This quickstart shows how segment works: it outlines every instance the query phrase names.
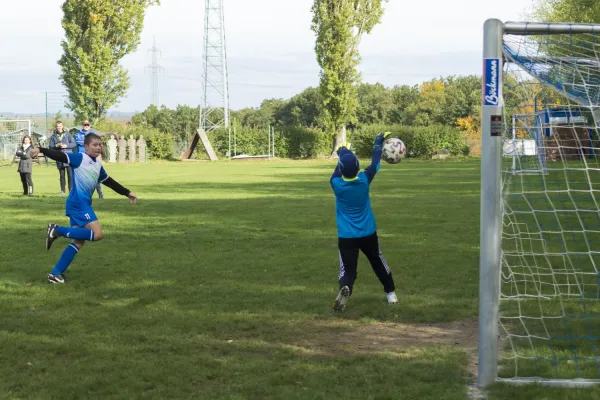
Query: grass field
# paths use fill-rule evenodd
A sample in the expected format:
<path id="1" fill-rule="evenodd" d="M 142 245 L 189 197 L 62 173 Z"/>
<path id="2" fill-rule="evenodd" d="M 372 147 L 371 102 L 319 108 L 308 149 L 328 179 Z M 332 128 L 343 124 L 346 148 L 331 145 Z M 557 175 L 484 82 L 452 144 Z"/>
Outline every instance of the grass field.
<path id="1" fill-rule="evenodd" d="M 330 313 L 337 289 L 338 261 L 333 197 L 328 182 L 334 164 L 326 161 L 265 162 L 165 163 L 107 166 L 108 173 L 141 197 L 136 206 L 105 188 L 106 199 L 93 201 L 105 232 L 105 240 L 85 245 L 69 270 L 70 285 L 51 286 L 44 279 L 68 242 L 60 240 L 47 252 L 43 246 L 47 222 L 68 223 L 64 213 L 64 197 L 59 196 L 58 173 L 54 167 L 34 166 L 35 197 L 22 197 L 16 168 L 0 167 L 0 253 L 2 313 L 0 319 L 0 399 L 143 398 L 178 399 L 466 399 L 476 370 L 479 220 L 479 161 L 406 162 L 395 166 L 384 165 L 372 185 L 372 203 L 383 250 L 396 280 L 399 305 L 387 306 L 382 288 L 362 255 L 355 291 L 343 315 Z M 600 390 L 574 390 L 496 385 L 490 390 L 489 399 L 597 399 Z"/>

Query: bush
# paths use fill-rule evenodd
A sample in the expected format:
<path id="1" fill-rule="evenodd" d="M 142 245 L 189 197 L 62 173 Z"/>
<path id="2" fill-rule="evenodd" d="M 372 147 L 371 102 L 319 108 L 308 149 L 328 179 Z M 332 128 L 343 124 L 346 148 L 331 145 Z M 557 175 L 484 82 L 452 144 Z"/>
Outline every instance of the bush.
<path id="1" fill-rule="evenodd" d="M 356 154 L 362 157 L 370 157 L 372 153 L 373 141 L 376 135 L 381 132 L 389 131 L 395 133 L 405 144 L 407 148 L 407 157 L 425 157 L 429 158 L 434 155 L 441 152 L 446 152 L 453 155 L 468 155 L 470 150 L 464 134 L 460 132 L 453 127 L 445 125 L 434 125 L 422 127 L 403 126 L 399 125 L 392 126 L 380 125 L 364 125 L 356 127 L 351 134 L 351 141 Z"/>
<path id="2" fill-rule="evenodd" d="M 354 152 L 360 157 L 368 158 L 372 156 L 373 140 L 378 133 L 389 131 L 395 133 L 406 145 L 408 152 L 406 157 L 422 157 L 429 158 L 435 154 L 443 152 L 455 155 L 469 155 L 470 151 L 465 134 L 451 126 L 443 125 L 433 125 L 422 127 L 395 125 L 371 124 L 373 125 L 357 125 L 354 129 L 347 132 L 348 140 L 352 143 Z M 294 127 L 275 128 L 275 156 L 283 158 L 311 158 L 330 155 L 332 140 L 329 134 L 317 128 Z M 108 122 L 102 125 L 97 124 L 98 130 L 115 131 L 127 140 L 132 134 L 137 140 L 142 134 L 146 140 L 148 148 L 147 153 L 149 158 L 158 159 L 166 159 L 179 158 L 181 149 L 186 143 L 176 143 L 176 135 L 161 132 L 154 128 L 144 125 L 128 126 Z M 237 155 L 266 155 L 270 153 L 269 145 L 268 128 L 257 128 L 246 126 L 237 126 L 231 129 L 231 145 L 232 157 L 235 148 Z M 227 129 L 218 129 L 207 134 L 215 152 L 221 158 L 226 157 L 229 149 L 230 133 Z M 203 154 L 202 144 L 200 142 L 194 154 Z"/>
<path id="3" fill-rule="evenodd" d="M 331 137 L 321 130 L 313 128 L 289 127 L 281 130 L 280 134 L 281 138 L 278 142 L 276 138 L 276 146 L 280 144 L 280 151 L 278 156 L 292 158 L 311 158 L 323 155 L 327 155 L 331 150 Z M 277 131 L 276 136 L 277 139 Z"/>
<path id="4" fill-rule="evenodd" d="M 407 149 L 409 149 L 409 155 L 416 157 L 430 157 L 441 152 L 445 152 L 454 155 L 468 155 L 470 150 L 469 146 L 464 135 L 453 127 L 445 125 L 433 125 L 429 126 L 415 128 L 412 139 L 411 148 L 407 143 Z"/>
<path id="5" fill-rule="evenodd" d="M 138 125 L 133 126 L 129 126 L 112 121 L 104 120 L 95 125 L 98 130 L 105 131 L 115 132 L 122 138 L 128 141 L 131 135 L 137 140 L 143 135 L 147 146 L 147 157 L 153 159 L 171 159 L 174 155 L 174 143 L 173 136 L 167 133 L 163 133 L 151 127 Z M 108 140 L 107 136 L 104 141 Z"/>
<path id="6" fill-rule="evenodd" d="M 263 155 L 268 154 L 268 142 L 269 140 L 267 128 L 262 129 L 245 126 L 237 126 L 230 131 L 224 128 L 211 131 L 208 135 L 210 141 L 217 155 L 221 157 L 226 157 L 229 150 L 229 140 L 231 140 L 231 147 L 232 157 L 234 154 L 234 148 L 236 154 L 259 155 Z"/>
<path id="7" fill-rule="evenodd" d="M 378 133 L 388 131 L 396 133 L 400 139 L 404 141 L 408 149 L 408 144 L 410 140 L 409 136 L 412 135 L 412 131 L 409 131 L 410 128 L 399 125 L 392 125 L 374 124 L 372 125 L 360 125 L 348 132 L 348 140 L 352 145 L 352 150 L 360 157 L 366 158 L 371 157 L 373 149 L 373 143 L 375 138 Z"/>
<path id="8" fill-rule="evenodd" d="M 285 128 L 275 128 L 275 156 L 286 158 L 306 158 L 315 157 L 319 155 L 328 154 L 330 145 L 330 140 L 325 133 L 317 129 L 309 128 L 283 127 Z M 231 132 L 231 146 L 232 156 L 236 154 L 257 155 L 266 155 L 272 152 L 269 148 L 268 128 L 256 128 L 245 126 L 236 126 Z M 211 132 L 208 136 L 214 149 L 218 156 L 225 157 L 229 148 L 229 132 L 225 129 L 218 129 Z"/>
<path id="9" fill-rule="evenodd" d="M 133 134 L 136 138 L 143 134 L 146 141 L 149 157 L 153 159 L 172 159 L 178 155 L 174 153 L 174 147 L 175 143 L 171 134 L 159 132 L 158 130 L 151 128 L 137 127 L 131 131 L 136 131 L 137 135 Z"/>

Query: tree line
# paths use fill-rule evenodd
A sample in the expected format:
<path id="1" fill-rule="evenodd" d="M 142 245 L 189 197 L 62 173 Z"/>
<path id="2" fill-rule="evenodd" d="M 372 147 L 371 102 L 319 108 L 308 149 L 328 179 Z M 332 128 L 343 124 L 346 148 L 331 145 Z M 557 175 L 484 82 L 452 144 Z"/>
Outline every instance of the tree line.
<path id="1" fill-rule="evenodd" d="M 331 152 L 339 142 L 346 141 L 347 133 L 355 139 L 370 126 L 402 127 L 407 138 L 422 134 L 432 138 L 450 135 L 462 139 L 471 151 L 477 152 L 480 84 L 477 76 L 437 78 L 416 86 L 401 85 L 387 88 L 380 84 L 362 84 L 358 68 L 360 61 L 359 45 L 363 35 L 369 34 L 380 23 L 387 0 L 313 0 L 311 29 L 315 35 L 315 55 L 320 68 L 318 88 L 308 88 L 290 99 L 267 99 L 257 108 L 249 108 L 231 112 L 241 139 L 256 135 L 255 144 L 248 151 L 260 151 L 262 132 L 269 126 L 275 126 L 279 133 L 275 143 L 281 147 L 280 153 L 289 156 L 305 156 Z M 122 57 L 137 50 L 147 7 L 160 5 L 159 0 L 115 0 L 109 3 L 97 0 L 65 0 L 62 6 L 65 38 L 62 42 L 63 54 L 58 61 L 62 71 L 61 79 L 68 92 L 68 105 L 78 120 L 89 119 L 102 123 L 108 110 L 125 95 L 130 85 L 128 73 L 120 64 Z M 130 129 L 147 129 L 155 144 L 161 143 L 165 154 L 170 142 L 177 143 L 185 142 L 198 124 L 198 111 L 187 106 L 179 106 L 174 110 L 151 107 L 133 119 Z M 537 0 L 530 19 L 543 21 L 600 22 L 600 3 L 595 0 Z M 414 150 L 418 153 L 448 150 L 456 140 L 440 140 L 427 151 Z M 216 131 L 214 139 L 221 154 L 229 145 L 223 131 Z"/>
<path id="2" fill-rule="evenodd" d="M 419 155 L 429 155 L 446 150 L 463 154 L 470 152 L 468 141 L 477 142 L 477 137 L 470 138 L 468 130 L 472 126 L 468 122 L 477 120 L 480 110 L 481 78 L 475 75 L 437 78 L 415 86 L 401 85 L 386 87 L 379 83 L 361 83 L 357 85 L 356 122 L 345 125 L 350 141 L 361 141 L 361 135 L 373 135 L 372 128 L 376 127 L 380 130 L 403 130 L 406 141 L 410 141 L 411 132 L 424 132 L 424 128 L 452 137 L 451 141 L 460 142 L 461 146 L 433 146 L 430 151 L 414 149 Z M 257 107 L 230 111 L 230 116 L 236 135 L 236 153 L 259 153 L 267 151 L 269 126 L 276 129 L 276 151 L 280 156 L 299 157 L 310 157 L 329 154 L 332 140 L 324 114 L 323 99 L 319 88 L 311 87 L 288 99 L 266 99 Z M 151 105 L 144 111 L 132 117 L 131 125 L 168 135 L 174 143 L 188 141 L 199 126 L 199 108 L 180 105 L 173 109 Z M 219 154 L 225 155 L 229 149 L 229 131 L 219 130 L 210 135 Z"/>

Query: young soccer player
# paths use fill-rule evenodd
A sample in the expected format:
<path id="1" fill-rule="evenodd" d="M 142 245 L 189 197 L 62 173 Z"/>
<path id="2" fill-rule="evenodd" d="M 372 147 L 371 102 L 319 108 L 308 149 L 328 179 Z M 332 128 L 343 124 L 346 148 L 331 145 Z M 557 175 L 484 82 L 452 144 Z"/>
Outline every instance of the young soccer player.
<path id="1" fill-rule="evenodd" d="M 339 292 L 333 307 L 334 312 L 343 312 L 352 292 L 357 275 L 357 267 L 359 250 L 363 252 L 368 259 L 375 273 L 382 284 L 389 304 L 397 303 L 397 297 L 395 293 L 395 286 L 392 274 L 381 251 L 376 230 L 376 222 L 370 205 L 369 190 L 370 185 L 375 175 L 379 169 L 384 139 L 391 133 L 387 132 L 378 134 L 375 139 L 371 164 L 363 171 L 359 171 L 359 161 L 353 152 L 349 150 L 350 145 L 342 145 L 337 151 L 339 160 L 335 170 L 330 179 L 330 183 L 333 189 L 336 199 L 336 219 L 338 231 L 338 245 L 340 262 L 339 285 Z"/>
<path id="2" fill-rule="evenodd" d="M 129 198 L 133 205 L 137 200 L 136 195 L 108 176 L 100 162 L 96 160 L 102 149 L 102 141 L 98 135 L 90 133 L 85 136 L 84 147 L 85 153 L 64 153 L 60 151 L 44 148 L 33 149 L 33 157 L 40 153 L 56 161 L 68 163 L 73 172 L 73 187 L 66 200 L 66 214 L 70 219 L 70 227 L 60 226 L 51 222 L 48 226 L 46 241 L 46 248 L 49 250 L 53 242 L 59 237 L 74 239 L 73 243 L 69 244 L 47 278 L 49 283 L 66 283 L 66 277 L 64 273 L 86 241 L 98 241 L 104 238 L 100 223 L 92 208 L 92 196 L 96 183 L 102 183 L 116 192 Z"/>
<path id="3" fill-rule="evenodd" d="M 91 133 L 102 136 L 91 130 L 91 125 L 90 121 L 86 119 L 82 123 L 82 130 L 76 133 L 74 138 L 77 146 L 76 145 L 77 152 L 81 153 L 85 153 L 84 144 L 85 136 Z M 98 193 L 99 198 L 103 199 L 104 197 L 102 189 L 102 184 L 97 182 L 95 188 Z"/>

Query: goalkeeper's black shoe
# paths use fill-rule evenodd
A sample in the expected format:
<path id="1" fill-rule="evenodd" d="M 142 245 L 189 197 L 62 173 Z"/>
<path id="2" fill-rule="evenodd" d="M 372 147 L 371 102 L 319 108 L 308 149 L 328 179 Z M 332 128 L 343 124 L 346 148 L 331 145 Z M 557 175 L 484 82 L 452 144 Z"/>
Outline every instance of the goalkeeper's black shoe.
<path id="1" fill-rule="evenodd" d="M 56 232 L 56 229 L 57 225 L 52 223 L 51 222 L 48 226 L 46 241 L 46 247 L 48 251 L 52 245 L 53 242 L 59 237 Z"/>
<path id="2" fill-rule="evenodd" d="M 340 290 L 337 297 L 336 298 L 334 303 L 333 310 L 335 312 L 343 312 L 348 301 L 350 294 L 350 290 L 348 286 L 343 286 Z"/>

